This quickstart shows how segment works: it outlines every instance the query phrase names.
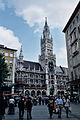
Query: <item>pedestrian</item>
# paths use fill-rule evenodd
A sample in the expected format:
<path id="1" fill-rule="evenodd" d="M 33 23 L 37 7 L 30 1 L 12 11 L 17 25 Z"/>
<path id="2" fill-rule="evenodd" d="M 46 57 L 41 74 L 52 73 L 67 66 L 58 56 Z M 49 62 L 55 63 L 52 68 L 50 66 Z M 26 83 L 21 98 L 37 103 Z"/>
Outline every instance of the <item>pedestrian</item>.
<path id="1" fill-rule="evenodd" d="M 58 112 L 56 108 L 57 108 L 56 105 L 56 97 L 54 100 L 54 105 L 53 110 L 54 108 L 54 113 L 57 113 Z"/>
<path id="2" fill-rule="evenodd" d="M 4 96 L 0 94 L 0 120 L 2 120 L 4 118 L 5 110 L 5 101 L 3 97 Z"/>
<path id="3" fill-rule="evenodd" d="M 30 97 L 28 97 L 26 102 L 27 114 L 27 120 L 28 120 L 28 114 L 31 120 L 32 118 L 31 114 L 32 108 L 32 101 Z"/>
<path id="4" fill-rule="evenodd" d="M 41 95 L 39 98 L 39 105 L 41 105 Z"/>
<path id="5" fill-rule="evenodd" d="M 56 106 L 58 110 L 58 118 L 61 118 L 61 112 L 63 105 L 63 101 L 61 97 L 60 96 L 59 94 L 58 97 L 56 100 Z"/>
<path id="6" fill-rule="evenodd" d="M 24 100 L 22 96 L 21 97 L 18 104 L 19 112 L 19 119 L 23 118 L 24 114 Z"/>
<path id="7" fill-rule="evenodd" d="M 68 118 L 69 109 L 70 105 L 70 101 L 68 97 L 69 96 L 65 96 L 64 102 L 64 106 L 66 111 L 66 117 Z"/>
<path id="8" fill-rule="evenodd" d="M 48 107 L 49 113 L 50 115 L 50 119 L 52 119 L 53 111 L 54 106 L 54 102 L 51 96 L 49 96 Z"/>
<path id="9" fill-rule="evenodd" d="M 14 105 L 15 101 L 13 97 L 11 95 L 11 98 L 9 100 L 9 107 L 8 114 L 14 114 L 15 112 Z"/>
<path id="10" fill-rule="evenodd" d="M 41 101 L 42 99 L 42 105 L 44 105 L 44 97 L 42 97 Z"/>

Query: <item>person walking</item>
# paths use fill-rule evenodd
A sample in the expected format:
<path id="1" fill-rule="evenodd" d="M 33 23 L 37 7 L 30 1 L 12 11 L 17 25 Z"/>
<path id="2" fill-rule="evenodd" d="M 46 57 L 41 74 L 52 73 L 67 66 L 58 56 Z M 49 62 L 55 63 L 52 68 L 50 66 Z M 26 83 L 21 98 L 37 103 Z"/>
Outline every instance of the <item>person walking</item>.
<path id="1" fill-rule="evenodd" d="M 66 117 L 68 118 L 69 109 L 70 105 L 70 101 L 68 97 L 69 96 L 65 96 L 64 102 L 64 106 L 66 111 Z"/>
<path id="2" fill-rule="evenodd" d="M 50 116 L 50 119 L 52 119 L 53 111 L 54 106 L 54 102 L 51 96 L 49 98 L 48 104 L 48 108 Z"/>
<path id="3" fill-rule="evenodd" d="M 11 96 L 9 100 L 9 107 L 8 114 L 14 114 L 15 112 L 14 104 L 15 102 L 14 98 Z"/>
<path id="4" fill-rule="evenodd" d="M 28 117 L 30 117 L 31 120 L 32 118 L 31 114 L 32 108 L 32 102 L 30 97 L 28 97 L 26 103 L 27 113 L 27 120 L 30 119 Z"/>
<path id="5" fill-rule="evenodd" d="M 63 101 L 61 97 L 60 96 L 59 94 L 58 97 L 56 100 L 56 106 L 58 109 L 58 118 L 61 118 L 61 112 L 63 105 Z"/>
<path id="6" fill-rule="evenodd" d="M 41 105 L 41 95 L 39 98 L 39 105 Z"/>
<path id="7" fill-rule="evenodd" d="M 24 114 L 24 100 L 22 96 L 21 95 L 21 99 L 20 99 L 18 104 L 19 112 L 19 119 L 23 118 Z"/>
<path id="8" fill-rule="evenodd" d="M 0 120 L 2 120 L 4 118 L 5 110 L 5 102 L 3 97 L 0 93 Z"/>

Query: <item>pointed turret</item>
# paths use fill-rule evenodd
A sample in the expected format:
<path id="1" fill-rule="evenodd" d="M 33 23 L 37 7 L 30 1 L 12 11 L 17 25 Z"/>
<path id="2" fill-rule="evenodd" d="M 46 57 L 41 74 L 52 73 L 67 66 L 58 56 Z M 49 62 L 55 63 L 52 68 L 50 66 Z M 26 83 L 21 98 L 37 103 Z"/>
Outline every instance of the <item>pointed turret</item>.
<path id="1" fill-rule="evenodd" d="M 23 56 L 22 45 L 21 46 L 19 58 L 20 62 L 23 62 Z"/>
<path id="2" fill-rule="evenodd" d="M 43 36 L 44 40 L 45 38 L 49 39 L 50 37 L 50 32 L 47 22 L 47 17 L 45 17 L 45 23 L 43 32 Z"/>
<path id="3" fill-rule="evenodd" d="M 45 26 L 49 26 L 47 24 L 47 17 L 45 17 Z"/>

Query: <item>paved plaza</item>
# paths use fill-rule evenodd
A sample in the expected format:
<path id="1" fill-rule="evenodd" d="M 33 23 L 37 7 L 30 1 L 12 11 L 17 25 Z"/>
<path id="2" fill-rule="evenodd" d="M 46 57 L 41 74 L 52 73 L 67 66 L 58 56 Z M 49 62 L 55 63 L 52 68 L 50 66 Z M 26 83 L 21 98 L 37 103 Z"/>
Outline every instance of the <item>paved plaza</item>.
<path id="1" fill-rule="evenodd" d="M 49 116 L 48 109 L 46 105 L 40 105 L 42 106 L 36 105 L 38 106 L 33 106 L 32 113 L 32 120 L 49 120 L 50 119 Z M 64 108 L 62 111 L 62 116 L 61 120 L 80 120 L 80 104 L 71 104 L 72 109 L 72 113 L 69 114 L 69 118 L 66 118 L 66 114 Z M 18 116 L 19 112 L 17 106 L 15 109 L 15 114 L 13 115 L 8 115 L 7 113 L 8 109 L 6 109 L 5 120 L 19 120 L 19 114 Z M 58 114 L 54 114 L 53 112 L 53 116 L 51 120 L 60 120 L 57 115 Z M 24 116 L 24 120 L 27 120 L 26 115 L 27 117 L 26 112 L 26 111 L 25 109 Z"/>

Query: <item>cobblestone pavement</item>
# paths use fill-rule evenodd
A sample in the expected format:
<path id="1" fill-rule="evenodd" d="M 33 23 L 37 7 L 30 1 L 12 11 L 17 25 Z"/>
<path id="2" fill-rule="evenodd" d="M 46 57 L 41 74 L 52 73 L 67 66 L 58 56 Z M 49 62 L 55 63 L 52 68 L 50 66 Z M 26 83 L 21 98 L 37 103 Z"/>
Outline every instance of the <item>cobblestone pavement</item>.
<path id="1" fill-rule="evenodd" d="M 49 120 L 50 119 L 49 116 L 48 109 L 46 105 L 40 105 L 42 106 L 36 105 L 38 106 L 33 106 L 32 113 L 32 120 Z M 60 119 L 58 118 L 57 114 L 52 113 L 54 114 L 53 115 L 52 120 L 76 120 L 80 120 L 80 104 L 71 104 L 72 110 L 73 111 L 69 114 L 69 118 L 66 118 L 66 114 L 64 108 L 62 111 L 62 118 Z M 6 109 L 5 120 L 19 120 L 19 112 L 17 106 L 15 109 L 15 114 L 13 115 L 8 115 L 7 113 L 8 109 Z M 26 115 L 27 117 L 26 112 L 26 111 L 25 109 L 24 115 L 24 119 L 22 120 L 27 120 Z"/>

